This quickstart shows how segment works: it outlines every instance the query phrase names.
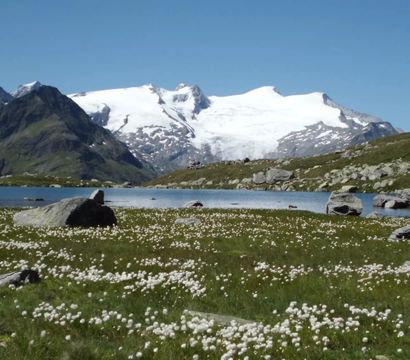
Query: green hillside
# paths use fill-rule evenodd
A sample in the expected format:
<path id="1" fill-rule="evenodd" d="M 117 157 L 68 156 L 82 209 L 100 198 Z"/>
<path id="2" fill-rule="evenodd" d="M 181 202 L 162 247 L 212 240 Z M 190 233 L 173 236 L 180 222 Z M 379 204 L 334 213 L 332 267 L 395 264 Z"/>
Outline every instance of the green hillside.
<path id="1" fill-rule="evenodd" d="M 257 160 L 248 162 L 240 161 L 227 161 L 190 169 L 182 169 L 160 177 L 146 184 L 150 186 L 185 188 L 222 188 L 229 189 L 238 188 L 268 190 L 294 190 L 298 191 L 335 190 L 344 185 L 353 185 L 358 187 L 359 191 L 372 192 L 389 191 L 404 188 L 410 188 L 410 133 L 402 133 L 402 134 L 379 139 L 371 142 L 355 146 L 343 151 L 312 157 L 275 160 Z M 278 168 L 293 171 L 295 178 L 281 183 L 265 184 L 256 184 L 252 181 L 253 173 L 264 172 L 270 168 Z"/>
<path id="2" fill-rule="evenodd" d="M 91 122 L 87 114 L 70 99 L 62 94 L 54 87 L 43 86 L 27 95 L 15 99 L 0 109 L 0 175 L 22 175 L 26 173 L 36 174 L 40 176 L 56 176 L 68 178 L 109 180 L 119 182 L 130 181 L 136 183 L 149 180 L 155 175 L 151 167 L 134 157 L 123 143 L 119 142 L 110 132 Z"/>

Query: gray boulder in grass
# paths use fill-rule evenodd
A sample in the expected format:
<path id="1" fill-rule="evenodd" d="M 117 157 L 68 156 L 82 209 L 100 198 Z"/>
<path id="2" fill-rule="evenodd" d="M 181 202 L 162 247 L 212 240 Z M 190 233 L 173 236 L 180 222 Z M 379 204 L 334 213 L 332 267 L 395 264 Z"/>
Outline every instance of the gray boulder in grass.
<path id="1" fill-rule="evenodd" d="M 47 227 L 59 227 L 63 226 L 80 227 L 95 227 L 99 226 L 103 227 L 116 225 L 117 221 L 113 210 L 107 206 L 102 205 L 94 199 L 76 198 L 69 198 L 46 206 L 23 211 L 15 214 L 13 220 L 15 225 L 20 226 Z"/>
<path id="2" fill-rule="evenodd" d="M 396 242 L 405 240 L 409 241 L 410 239 L 410 225 L 408 226 L 407 226 L 397 229 L 390 235 L 389 240 L 390 241 Z"/>
<path id="3" fill-rule="evenodd" d="M 29 283 L 36 283 L 40 282 L 40 277 L 38 272 L 34 270 L 26 269 L 24 270 L 10 273 L 2 274 L 0 276 L 0 287 L 11 285 L 18 286 Z"/>
<path id="4" fill-rule="evenodd" d="M 189 217 L 185 218 L 178 218 L 175 220 L 175 224 L 190 225 L 197 225 L 201 224 L 201 220 L 197 218 L 193 217 Z"/>
<path id="5" fill-rule="evenodd" d="M 271 168 L 266 171 L 266 183 L 271 184 L 276 182 L 280 182 L 287 181 L 293 178 L 295 176 L 294 175 L 293 171 L 284 170 L 284 169 L 275 168 Z"/>
<path id="6" fill-rule="evenodd" d="M 344 215 L 359 216 L 363 209 L 362 201 L 357 197 L 350 193 L 341 193 L 333 192 L 330 196 L 328 201 L 326 205 L 326 213 L 332 215 Z"/>

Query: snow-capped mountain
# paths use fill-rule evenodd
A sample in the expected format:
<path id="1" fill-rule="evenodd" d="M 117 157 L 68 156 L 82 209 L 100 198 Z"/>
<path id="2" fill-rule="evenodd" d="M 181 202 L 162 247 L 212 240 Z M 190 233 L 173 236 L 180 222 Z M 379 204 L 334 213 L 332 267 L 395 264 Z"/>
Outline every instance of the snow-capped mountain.
<path id="1" fill-rule="evenodd" d="M 242 159 L 246 157 L 253 159 L 261 158 L 311 155 L 335 150 L 378 137 L 398 133 L 391 124 L 375 117 L 348 109 L 338 105 L 325 94 L 317 92 L 303 95 L 282 96 L 274 87 L 262 87 L 243 94 L 223 97 L 213 96 L 207 97 L 198 86 L 190 86 L 181 83 L 175 90 L 168 90 L 150 85 L 120 89 L 86 92 L 68 95 L 89 114 L 93 121 L 112 131 L 115 135 L 126 143 L 132 151 L 154 165 L 161 172 L 187 165 L 189 160 L 210 161 Z"/>
<path id="2" fill-rule="evenodd" d="M 36 90 L 42 86 L 42 85 L 40 82 L 36 81 L 33 82 L 21 85 L 12 93 L 12 95 L 15 99 L 16 98 L 23 96 L 29 93 L 34 90 Z"/>

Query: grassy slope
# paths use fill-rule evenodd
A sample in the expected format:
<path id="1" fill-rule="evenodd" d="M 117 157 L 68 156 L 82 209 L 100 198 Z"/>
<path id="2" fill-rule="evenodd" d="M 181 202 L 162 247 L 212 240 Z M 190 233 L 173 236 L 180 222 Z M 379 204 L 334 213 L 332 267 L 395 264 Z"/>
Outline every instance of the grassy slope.
<path id="1" fill-rule="evenodd" d="M 109 187 L 113 185 L 113 182 L 108 182 L 85 180 L 77 179 L 69 177 L 69 178 L 51 176 L 29 175 L 15 175 L 13 176 L 6 176 L 0 177 L 0 186 L 37 186 L 41 187 L 46 186 L 59 185 L 65 187 Z"/>
<path id="2" fill-rule="evenodd" d="M 175 322 L 182 326 L 180 318 L 184 309 L 226 314 L 257 321 L 271 326 L 287 320 L 291 322 L 291 332 L 299 337 L 300 348 L 292 345 L 292 336 L 269 331 L 259 339 L 259 348 L 250 340 L 247 353 L 233 358 L 259 359 L 268 354 L 275 358 L 298 359 L 369 359 L 381 354 L 397 359 L 410 359 L 410 313 L 409 272 L 400 273 L 399 267 L 410 258 L 409 243 L 390 243 L 385 240 L 394 228 L 410 224 L 408 219 L 370 219 L 333 217 L 305 212 L 254 210 L 115 210 L 120 223 L 113 229 L 67 229 L 39 231 L 28 228 L 14 228 L 11 224 L 14 211 L 2 209 L 0 216 L 0 273 L 5 273 L 24 265 L 41 267 L 43 280 L 39 285 L 28 285 L 18 289 L 0 288 L 0 358 L 12 360 L 83 359 L 126 359 L 140 351 L 143 359 L 192 359 L 195 353 L 202 359 L 219 359 L 226 350 L 223 343 L 241 341 L 231 335 L 224 339 L 215 325 L 206 333 L 175 329 L 174 339 L 155 333 L 159 323 L 168 324 Z M 307 320 L 301 320 L 301 313 L 285 311 L 293 300 L 300 309 L 303 303 L 319 307 L 314 316 L 321 320 L 343 317 L 345 324 L 349 317 L 360 322 L 347 331 L 345 325 L 338 328 L 323 325 L 314 333 Z M 129 275 L 137 273 L 146 280 L 162 273 L 168 281 L 152 283 L 152 288 L 134 285 L 138 279 L 116 281 L 98 277 L 116 272 Z M 392 310 L 385 320 L 377 320 L 364 312 L 357 314 L 345 307 L 346 303 L 370 312 L 373 306 L 377 312 Z M 53 306 L 56 317 L 49 321 L 45 320 L 43 310 L 37 319 L 32 312 L 43 301 Z M 202 224 L 196 228 L 173 224 L 176 217 L 192 215 L 202 219 Z M 215 350 L 203 351 L 201 342 L 206 336 L 219 338 L 221 342 L 214 341 Z M 102 323 L 97 322 L 104 310 L 118 312 L 126 318 L 125 323 L 113 313 Z M 171 271 L 190 274 L 185 281 L 169 280 Z M 196 282 L 206 291 L 200 296 L 194 296 Z M 323 339 L 326 335 L 330 340 L 325 352 Z M 257 271 L 263 261 L 269 268 Z M 127 328 L 128 319 L 133 319 L 131 326 Z M 167 316 L 162 313 L 164 308 L 168 309 Z M 405 336 L 397 337 L 402 329 Z M 274 341 L 269 346 L 268 337 Z"/>
<path id="3" fill-rule="evenodd" d="M 333 153 L 306 158 L 297 158 L 291 159 L 285 166 L 282 161 L 268 160 L 256 160 L 245 164 L 240 162 L 225 162 L 210 164 L 204 167 L 195 170 L 189 169 L 182 169 L 155 179 L 146 185 L 166 185 L 170 183 L 179 183 L 182 181 L 190 181 L 202 178 L 213 181 L 214 184 L 207 187 L 214 188 L 232 188 L 236 186 L 227 184 L 228 180 L 236 179 L 251 178 L 253 173 L 265 170 L 270 167 L 278 167 L 289 170 L 297 170 L 297 178 L 308 180 L 303 184 L 301 184 L 300 190 L 308 190 L 310 178 L 323 178 L 324 174 L 334 169 L 341 169 L 349 165 L 376 165 L 393 161 L 400 158 L 405 161 L 410 161 L 410 133 L 405 133 L 399 135 L 383 138 L 370 142 L 371 147 L 367 149 L 365 144 L 356 146 L 350 149 L 357 151 L 364 150 L 364 154 L 353 159 L 343 158 L 340 153 Z M 394 184 L 387 189 L 410 188 L 410 174 L 397 178 Z M 361 190 L 368 191 L 374 182 L 368 181 L 364 183 L 359 181 L 352 181 L 348 184 L 357 185 Z M 341 187 L 339 185 L 334 188 Z"/>

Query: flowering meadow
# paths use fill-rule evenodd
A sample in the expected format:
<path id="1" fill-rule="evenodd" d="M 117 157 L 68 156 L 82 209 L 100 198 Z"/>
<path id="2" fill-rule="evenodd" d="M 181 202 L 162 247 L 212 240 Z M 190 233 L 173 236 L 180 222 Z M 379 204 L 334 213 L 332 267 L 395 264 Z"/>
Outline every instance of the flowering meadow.
<path id="1" fill-rule="evenodd" d="M 64 228 L 52 229 L 16 228 L 11 220 L 16 210 L 0 209 L 0 274 L 26 268 L 37 269 L 42 277 L 41 283 L 0 288 L 0 359 L 65 359 L 378 359 L 410 359 L 410 264 L 410 242 L 388 242 L 387 238 L 394 229 L 410 224 L 410 219 L 391 218 L 375 219 L 335 217 L 298 211 L 181 209 L 173 210 L 115 209 L 118 225 L 112 228 Z M 202 222 L 196 225 L 174 224 L 178 217 L 195 217 Z"/>

